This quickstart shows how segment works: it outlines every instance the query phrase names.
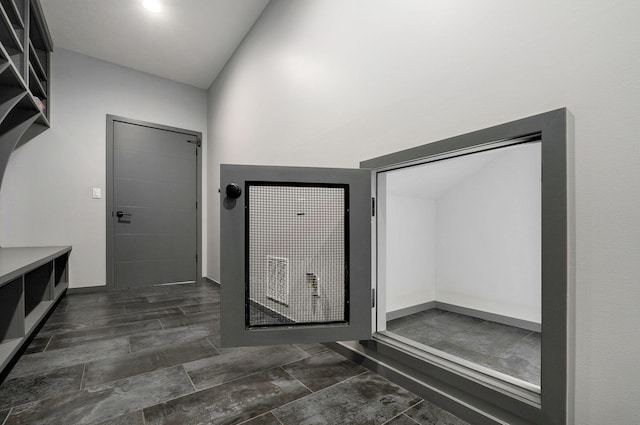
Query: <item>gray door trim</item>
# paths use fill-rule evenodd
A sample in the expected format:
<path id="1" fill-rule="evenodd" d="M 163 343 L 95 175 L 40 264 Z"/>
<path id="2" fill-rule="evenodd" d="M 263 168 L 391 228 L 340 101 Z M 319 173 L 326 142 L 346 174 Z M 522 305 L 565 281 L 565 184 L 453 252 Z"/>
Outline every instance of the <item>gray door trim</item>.
<path id="1" fill-rule="evenodd" d="M 539 406 L 533 406 L 507 394 L 493 389 L 418 357 L 407 354 L 394 345 L 381 340 L 361 341 L 363 351 L 372 357 L 385 357 L 405 367 L 425 373 L 432 385 L 438 385 L 444 395 L 461 400 L 468 406 L 473 406 L 498 417 L 509 418 L 508 423 L 545 425 L 571 423 L 572 413 L 570 400 L 573 393 L 574 378 L 575 314 L 575 217 L 573 116 L 565 108 L 525 118 L 361 162 L 361 167 L 377 171 L 400 168 L 409 164 L 429 162 L 451 154 L 498 146 L 515 140 L 525 142 L 531 137 L 538 137 L 542 144 L 542 317 L 541 390 Z M 465 412 L 460 404 L 452 413 Z"/>
<path id="2" fill-rule="evenodd" d="M 193 140 L 197 145 L 197 175 L 196 180 L 197 186 L 196 190 L 197 196 L 197 228 L 196 232 L 197 254 L 197 272 L 196 276 L 199 283 L 204 281 L 202 269 L 202 168 L 202 153 L 201 149 L 202 137 L 201 132 L 174 127 L 108 114 L 107 114 L 106 119 L 106 183 L 105 190 L 106 212 L 106 283 L 107 289 L 112 290 L 116 289 L 114 279 L 113 264 L 114 252 L 112 211 L 113 213 L 113 190 L 114 168 L 113 158 L 114 150 L 114 123 L 118 122 L 136 125 L 183 134 L 189 138 L 193 136 Z"/>

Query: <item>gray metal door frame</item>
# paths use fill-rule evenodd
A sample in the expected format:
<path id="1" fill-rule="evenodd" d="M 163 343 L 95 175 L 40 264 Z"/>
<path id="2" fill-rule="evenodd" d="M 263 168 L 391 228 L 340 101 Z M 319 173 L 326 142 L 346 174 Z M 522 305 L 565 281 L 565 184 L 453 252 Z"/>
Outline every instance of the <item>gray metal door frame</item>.
<path id="1" fill-rule="evenodd" d="M 197 264 L 196 277 L 198 282 L 203 282 L 202 261 L 202 154 L 201 149 L 202 133 L 195 131 L 113 115 L 107 113 L 106 120 L 106 185 L 105 189 L 106 211 L 106 287 L 111 290 L 116 289 L 114 279 L 113 261 L 114 257 L 113 219 L 114 193 L 114 124 L 118 122 L 136 125 L 183 134 L 188 137 L 193 137 L 194 142 L 197 142 L 198 152 L 196 159 L 197 173 L 196 182 L 197 186 L 196 190 L 197 196 L 196 224 Z"/>

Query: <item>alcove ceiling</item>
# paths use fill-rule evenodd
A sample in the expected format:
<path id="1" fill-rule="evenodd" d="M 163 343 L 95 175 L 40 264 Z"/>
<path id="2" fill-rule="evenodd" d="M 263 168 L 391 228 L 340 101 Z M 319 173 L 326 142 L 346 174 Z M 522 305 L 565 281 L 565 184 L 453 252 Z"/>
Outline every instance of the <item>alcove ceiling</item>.
<path id="1" fill-rule="evenodd" d="M 162 6 L 161 13 L 152 13 L 143 7 L 143 0 L 42 0 L 41 4 L 56 48 L 63 48 L 127 67 L 204 89 L 208 89 L 242 40 L 259 17 L 269 0 L 158 0 Z"/>

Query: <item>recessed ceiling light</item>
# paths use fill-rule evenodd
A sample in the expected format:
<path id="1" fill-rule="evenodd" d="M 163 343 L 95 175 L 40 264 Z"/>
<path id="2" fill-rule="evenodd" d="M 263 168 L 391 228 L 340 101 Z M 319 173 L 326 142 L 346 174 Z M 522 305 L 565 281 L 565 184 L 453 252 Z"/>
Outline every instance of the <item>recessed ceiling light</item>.
<path id="1" fill-rule="evenodd" d="M 162 10 L 162 5 L 159 1 L 155 0 L 144 0 L 143 2 L 143 6 L 148 10 L 154 13 L 160 13 Z"/>

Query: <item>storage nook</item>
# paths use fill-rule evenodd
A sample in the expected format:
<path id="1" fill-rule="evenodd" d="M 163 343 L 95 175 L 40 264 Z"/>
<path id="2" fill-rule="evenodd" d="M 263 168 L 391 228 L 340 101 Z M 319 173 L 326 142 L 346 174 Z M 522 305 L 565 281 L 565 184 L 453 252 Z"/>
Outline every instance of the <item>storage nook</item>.
<path id="1" fill-rule="evenodd" d="M 41 323 L 52 309 L 68 287 L 68 259 L 72 247 L 36 247 L 0 248 L 0 378 L 4 378 L 8 372 L 7 367 L 37 329 Z"/>
<path id="2" fill-rule="evenodd" d="M 50 86 L 49 82 L 50 70 L 50 54 L 53 48 L 49 31 L 38 0 L 0 0 L 0 185 L 11 154 L 15 148 L 26 142 L 50 127 Z"/>

